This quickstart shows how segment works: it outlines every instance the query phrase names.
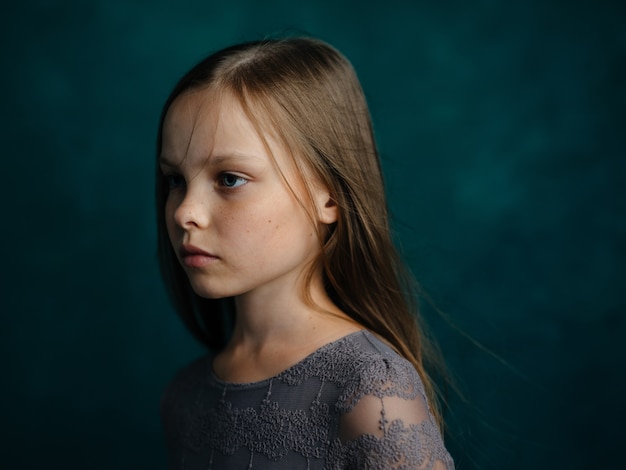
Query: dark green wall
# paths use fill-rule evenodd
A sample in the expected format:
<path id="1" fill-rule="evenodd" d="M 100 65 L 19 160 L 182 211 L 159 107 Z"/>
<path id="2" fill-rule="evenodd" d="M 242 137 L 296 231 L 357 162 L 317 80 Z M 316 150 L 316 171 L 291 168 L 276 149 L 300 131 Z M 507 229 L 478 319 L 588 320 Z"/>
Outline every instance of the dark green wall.
<path id="1" fill-rule="evenodd" d="M 3 184 L 0 429 L 2 468 L 125 469 L 165 468 L 158 409 L 160 392 L 175 370 L 200 352 L 170 309 L 157 274 L 152 193 L 155 131 L 161 104 L 177 78 L 206 53 L 231 43 L 291 29 L 311 33 L 334 44 L 353 61 L 369 98 L 380 145 L 398 239 L 416 275 L 461 333 L 425 309 L 469 404 L 454 400 L 449 422 L 456 440 L 449 442 L 460 469 L 611 468 L 623 441 L 626 225 L 626 14 L 619 1 L 385 1 L 379 6 L 361 1 L 271 2 L 241 1 L 65 1 L 21 1 L 2 7 L 0 37 L 2 48 L 2 121 L 0 126 Z M 496 354 L 500 360 L 471 343 L 466 334 Z"/>

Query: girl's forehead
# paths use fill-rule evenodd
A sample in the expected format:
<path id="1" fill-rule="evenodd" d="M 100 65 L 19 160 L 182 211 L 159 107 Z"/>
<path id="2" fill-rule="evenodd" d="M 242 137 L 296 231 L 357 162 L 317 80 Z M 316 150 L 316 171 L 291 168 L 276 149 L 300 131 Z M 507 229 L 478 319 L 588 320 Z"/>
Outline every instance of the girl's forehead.
<path id="1" fill-rule="evenodd" d="M 225 137 L 233 137 L 237 134 L 248 134 L 248 141 L 251 137 L 249 131 L 252 126 L 248 121 L 239 104 L 236 100 L 226 96 L 218 96 L 214 93 L 208 93 L 204 91 L 190 91 L 182 94 L 173 101 L 166 114 L 163 124 L 163 146 L 165 152 L 165 147 L 185 147 L 195 143 L 207 145 L 208 141 L 213 141 L 220 136 Z"/>
<path id="2" fill-rule="evenodd" d="M 209 93 L 201 91 L 187 91 L 177 97 L 171 104 L 166 114 L 164 122 L 164 130 L 173 129 L 181 130 L 182 128 L 195 126 L 201 123 L 206 124 L 210 121 L 215 121 L 222 105 L 221 100 L 218 100 L 214 93 Z"/>
<path id="3" fill-rule="evenodd" d="M 257 116 L 258 107 L 253 108 L 255 123 L 248 117 L 239 99 L 229 92 L 218 92 L 214 90 L 195 90 L 186 92 L 175 99 L 168 110 L 163 124 L 162 155 L 168 161 L 178 161 L 191 154 L 200 154 L 206 157 L 233 155 L 254 155 L 266 158 L 283 170 L 293 166 L 292 156 L 275 132 L 268 129 L 267 120 L 263 120 L 263 116 Z"/>
<path id="4" fill-rule="evenodd" d="M 204 132 L 215 132 L 219 128 L 228 128 L 241 129 L 247 132 L 252 131 L 270 140 L 276 140 L 275 133 L 266 124 L 271 119 L 256 118 L 253 123 L 243 108 L 241 101 L 230 92 L 215 90 L 192 90 L 182 94 L 174 100 L 167 112 L 164 123 L 164 127 L 175 128 L 179 130 L 183 128 L 203 128 Z M 251 103 L 246 103 L 247 107 L 251 107 Z"/>

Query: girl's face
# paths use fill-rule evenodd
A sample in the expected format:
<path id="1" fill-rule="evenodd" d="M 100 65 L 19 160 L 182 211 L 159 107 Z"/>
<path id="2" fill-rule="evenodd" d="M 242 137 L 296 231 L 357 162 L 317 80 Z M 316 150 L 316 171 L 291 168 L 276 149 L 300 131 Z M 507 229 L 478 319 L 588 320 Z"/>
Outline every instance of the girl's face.
<path id="1" fill-rule="evenodd" d="M 165 208 L 166 225 L 171 243 L 196 293 L 206 298 L 219 298 L 261 292 L 273 296 L 298 287 L 303 272 L 320 249 L 316 228 L 286 184 L 276 165 L 281 169 L 296 192 L 303 190 L 290 156 L 270 135 L 265 136 L 275 160 L 275 164 L 252 124 L 235 98 L 226 93 L 218 100 L 211 100 L 206 91 L 192 91 L 178 97 L 169 108 L 163 124 L 161 166 L 169 191 Z M 328 192 L 316 185 L 313 199 L 319 210 L 320 223 L 333 223 L 337 217 L 335 207 L 329 201 Z"/>

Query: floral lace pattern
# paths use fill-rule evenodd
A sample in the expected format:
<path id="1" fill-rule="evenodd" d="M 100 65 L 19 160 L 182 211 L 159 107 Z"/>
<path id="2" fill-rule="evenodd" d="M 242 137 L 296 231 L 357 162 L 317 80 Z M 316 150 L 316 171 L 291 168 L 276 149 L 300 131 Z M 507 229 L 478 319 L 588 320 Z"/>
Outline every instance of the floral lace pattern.
<path id="1" fill-rule="evenodd" d="M 211 360 L 207 357 L 189 366 L 173 380 L 163 398 L 162 414 L 170 460 L 170 468 L 183 470 L 237 468 L 262 469 L 278 468 L 329 469 L 421 469 L 452 470 L 454 466 L 428 408 L 420 379 L 412 366 L 369 332 L 361 331 L 324 346 L 300 362 L 270 380 L 249 384 L 229 384 L 216 380 L 211 371 Z"/>
<path id="2" fill-rule="evenodd" d="M 272 460 L 278 460 L 283 457 L 291 450 L 296 451 L 304 457 L 323 458 L 323 444 L 327 439 L 327 429 L 330 421 L 328 405 L 315 401 L 308 410 L 289 410 L 281 409 L 278 403 L 265 398 L 257 411 L 253 408 L 236 409 L 231 402 L 222 401 L 206 414 L 196 417 L 195 429 L 200 431 L 190 436 L 190 446 L 199 451 L 205 445 L 226 455 L 232 455 L 242 446 L 253 452 L 263 454 Z"/>
<path id="3" fill-rule="evenodd" d="M 396 420 L 391 423 L 384 436 L 380 439 L 370 434 L 365 434 L 358 438 L 343 444 L 336 442 L 329 449 L 329 464 L 326 468 L 335 470 L 352 469 L 385 470 L 394 469 L 398 470 L 433 469 L 438 468 L 453 469 L 454 465 L 450 456 L 440 444 L 441 439 L 437 428 L 432 422 L 426 421 L 420 424 L 405 427 L 401 420 Z M 436 466 L 438 461 L 440 466 Z"/>

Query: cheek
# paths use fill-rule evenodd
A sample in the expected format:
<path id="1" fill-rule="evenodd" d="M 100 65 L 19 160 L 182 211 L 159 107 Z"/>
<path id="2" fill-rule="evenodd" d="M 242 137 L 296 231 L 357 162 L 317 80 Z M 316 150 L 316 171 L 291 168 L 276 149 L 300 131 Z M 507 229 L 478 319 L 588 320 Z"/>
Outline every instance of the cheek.
<path id="1" fill-rule="evenodd" d="M 282 235 L 286 226 L 284 204 L 268 203 L 256 203 L 253 207 L 243 207 L 239 210 L 225 211 L 214 225 L 222 240 L 232 245 L 236 245 L 240 253 L 252 253 L 256 256 L 263 256 L 268 249 L 272 249 Z"/>
<path id="2" fill-rule="evenodd" d="M 271 243 L 273 237 L 272 234 L 276 230 L 275 217 L 267 214 L 262 209 L 257 211 L 248 210 L 222 218 L 219 225 L 218 231 L 222 232 L 222 236 L 235 242 L 245 250 L 258 249 L 259 244 L 264 244 Z"/>
<path id="3" fill-rule="evenodd" d="M 295 206 L 287 202 L 280 204 L 274 204 L 267 210 L 263 214 L 259 213 L 254 217 L 254 224 L 251 228 L 255 237 L 257 237 L 258 242 L 263 244 L 274 253 L 277 251 L 283 250 L 293 246 L 301 246 L 301 249 L 311 249 L 310 241 L 316 240 L 315 230 L 307 216 L 299 205 Z"/>

